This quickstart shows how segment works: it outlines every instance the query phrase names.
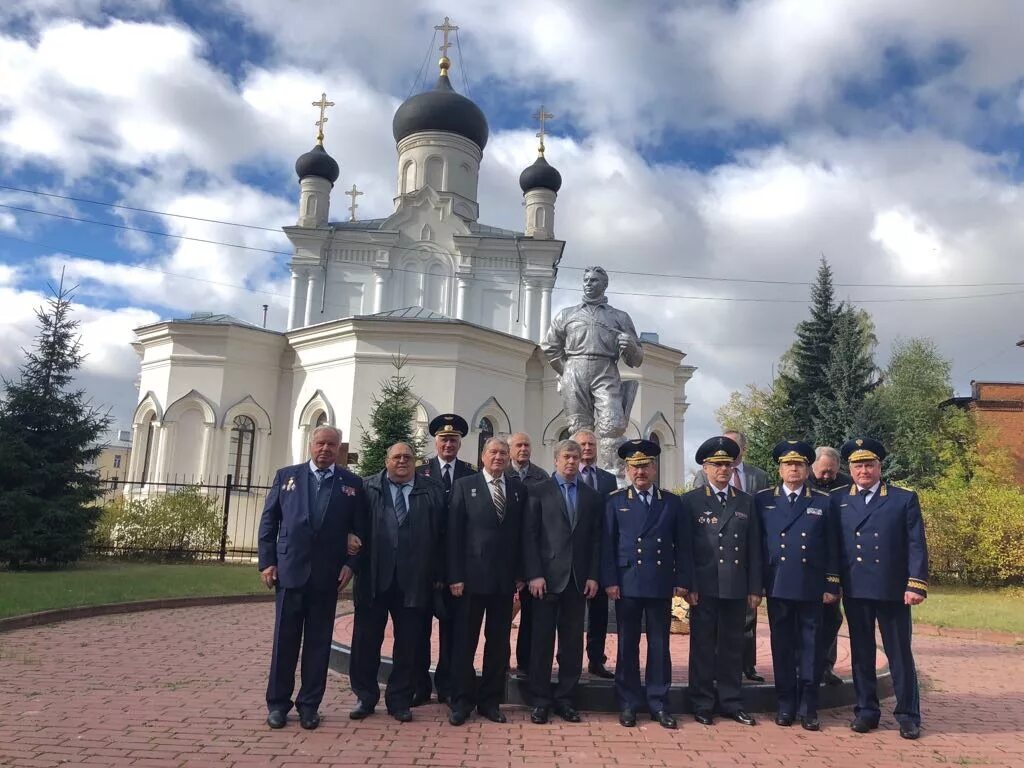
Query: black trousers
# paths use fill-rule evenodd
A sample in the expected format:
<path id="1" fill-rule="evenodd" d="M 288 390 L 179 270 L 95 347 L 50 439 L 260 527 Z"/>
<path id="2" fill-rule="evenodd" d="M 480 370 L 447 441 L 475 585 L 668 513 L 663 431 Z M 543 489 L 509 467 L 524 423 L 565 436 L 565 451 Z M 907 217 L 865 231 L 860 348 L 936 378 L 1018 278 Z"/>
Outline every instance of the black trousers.
<path id="1" fill-rule="evenodd" d="M 919 693 L 916 670 L 911 648 L 912 623 L 910 606 L 897 601 L 881 601 L 846 597 L 843 602 L 850 638 L 854 686 L 857 699 L 855 715 L 877 723 L 880 718 L 880 708 L 877 692 L 875 626 L 879 628 L 893 683 L 896 700 L 894 715 L 898 721 L 921 725 Z"/>
<path id="2" fill-rule="evenodd" d="M 695 712 L 713 712 L 716 704 L 716 681 L 718 710 L 727 715 L 742 709 L 743 637 L 747 602 L 746 598 L 734 599 L 719 599 L 701 594 L 698 604 L 692 607 L 690 613 L 690 643 L 688 671 L 690 699 Z"/>
<path id="3" fill-rule="evenodd" d="M 756 633 L 758 610 L 748 608 L 746 610 L 744 626 L 743 641 L 743 671 L 755 670 L 757 661 L 756 646 Z"/>
<path id="4" fill-rule="evenodd" d="M 837 642 L 838 634 L 843 622 L 843 615 L 839 601 L 830 605 L 824 605 L 822 637 L 823 655 L 823 671 L 833 671 L 837 658 Z"/>
<path id="5" fill-rule="evenodd" d="M 276 606 L 271 664 L 266 696 L 268 711 L 288 712 L 293 706 L 292 696 L 301 646 L 301 685 L 294 704 L 299 711 L 316 711 L 322 701 L 325 691 L 338 595 L 335 587 L 323 590 L 306 587 L 294 589 L 277 587 Z"/>
<path id="6" fill-rule="evenodd" d="M 409 708 L 413 698 L 415 666 L 424 628 L 424 615 L 427 609 L 405 607 L 405 594 L 394 583 L 383 594 L 378 594 L 370 605 L 356 607 L 349 677 L 352 689 L 358 699 L 375 706 L 381 696 L 377 677 L 381 660 L 381 648 L 389 614 L 393 625 L 394 642 L 392 656 L 393 666 L 386 685 L 385 702 L 389 712 Z"/>
<path id="7" fill-rule="evenodd" d="M 465 594 L 460 598 L 453 598 L 454 618 L 454 644 L 451 703 L 452 711 L 468 712 L 475 706 L 482 708 L 497 707 L 503 699 L 509 664 L 513 598 L 511 594 L 497 594 L 485 595 Z M 482 625 L 484 632 L 484 650 L 481 677 L 478 686 L 474 662 Z"/>
<path id="8" fill-rule="evenodd" d="M 620 707 L 640 710 L 646 705 L 650 712 L 668 711 L 668 694 L 671 682 L 671 662 L 669 649 L 671 613 L 671 598 L 638 598 L 622 597 L 615 605 L 618 633 L 618 647 L 615 674 L 615 688 Z M 641 684 L 639 661 L 639 647 L 641 635 L 641 623 L 646 617 L 647 657 L 645 671 L 646 697 Z"/>
<path id="9" fill-rule="evenodd" d="M 571 706 L 573 693 L 582 673 L 584 620 L 586 599 L 571 578 L 569 584 L 560 594 L 547 593 L 542 600 L 534 600 L 532 608 L 533 636 L 529 674 L 529 686 L 533 707 L 549 707 L 556 703 L 562 706 Z M 557 683 L 553 688 L 551 679 L 557 634 L 557 646 L 558 678 Z"/>
<path id="10" fill-rule="evenodd" d="M 609 607 L 609 599 L 602 588 L 595 597 L 588 600 L 587 605 L 588 614 L 587 619 L 586 652 L 589 665 L 604 665 L 607 660 L 605 649 L 607 634 Z"/>
<path id="11" fill-rule="evenodd" d="M 520 605 L 518 634 L 516 645 L 516 664 L 520 673 L 524 673 L 529 670 L 532 638 L 532 603 L 533 599 L 527 587 L 519 592 Z"/>
<path id="12" fill-rule="evenodd" d="M 433 632 L 433 622 L 434 616 L 432 610 L 427 610 L 423 618 L 424 628 L 419 640 L 414 677 L 414 691 L 419 696 L 429 699 L 432 689 L 436 690 L 439 700 L 449 699 L 451 695 L 451 675 L 454 635 L 452 597 L 446 585 L 441 593 L 440 601 L 445 608 L 443 616 L 438 618 L 438 634 L 439 642 L 438 661 L 435 669 L 432 684 L 430 675 L 431 655 L 431 639 Z"/>
<path id="13" fill-rule="evenodd" d="M 776 695 L 780 714 L 812 718 L 817 716 L 818 692 L 821 678 L 822 650 L 821 636 L 822 630 L 823 604 L 819 601 L 803 601 L 772 598 L 766 599 L 771 636 L 771 646 Z"/>

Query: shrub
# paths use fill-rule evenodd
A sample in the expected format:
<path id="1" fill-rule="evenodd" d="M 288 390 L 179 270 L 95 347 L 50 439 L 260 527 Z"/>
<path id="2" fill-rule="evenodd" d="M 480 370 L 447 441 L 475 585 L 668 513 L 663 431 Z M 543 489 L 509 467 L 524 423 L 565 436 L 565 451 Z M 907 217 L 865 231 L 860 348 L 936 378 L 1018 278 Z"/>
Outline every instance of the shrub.
<path id="1" fill-rule="evenodd" d="M 97 547 L 125 555 L 156 556 L 177 560 L 191 560 L 219 550 L 222 527 L 222 514 L 218 497 L 208 495 L 198 486 L 189 486 L 171 493 L 140 499 L 119 498 L 105 505 L 96 530 L 95 543 Z"/>

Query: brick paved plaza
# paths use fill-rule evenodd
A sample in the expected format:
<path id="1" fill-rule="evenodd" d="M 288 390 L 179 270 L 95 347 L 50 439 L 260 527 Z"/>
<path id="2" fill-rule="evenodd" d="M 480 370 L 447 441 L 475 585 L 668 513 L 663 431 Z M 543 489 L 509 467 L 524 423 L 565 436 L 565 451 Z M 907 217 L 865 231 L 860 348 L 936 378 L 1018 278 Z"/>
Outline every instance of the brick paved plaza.
<path id="1" fill-rule="evenodd" d="M 509 708 L 509 724 L 499 725 L 474 720 L 458 730 L 443 722 L 448 710 L 436 703 L 415 710 L 416 721 L 402 726 L 382 713 L 356 724 L 346 717 L 354 701 L 345 677 L 332 673 L 319 731 L 303 732 L 293 720 L 283 732 L 265 728 L 263 699 L 273 607 L 270 603 L 168 610 L 80 620 L 0 634 L 0 766 L 311 766 L 621 766 L 851 766 L 1024 765 L 1024 649 L 999 638 L 966 640 L 919 632 L 915 644 L 922 679 L 923 737 L 917 742 L 903 741 L 887 711 L 881 731 L 859 736 L 845 728 L 851 714 L 846 709 L 823 712 L 823 732 L 779 728 L 763 717 L 755 729 L 724 721 L 708 729 L 684 717 L 679 731 L 670 732 L 644 722 L 636 729 L 621 729 L 613 714 L 585 715 L 581 725 L 531 725 L 524 709 Z"/>

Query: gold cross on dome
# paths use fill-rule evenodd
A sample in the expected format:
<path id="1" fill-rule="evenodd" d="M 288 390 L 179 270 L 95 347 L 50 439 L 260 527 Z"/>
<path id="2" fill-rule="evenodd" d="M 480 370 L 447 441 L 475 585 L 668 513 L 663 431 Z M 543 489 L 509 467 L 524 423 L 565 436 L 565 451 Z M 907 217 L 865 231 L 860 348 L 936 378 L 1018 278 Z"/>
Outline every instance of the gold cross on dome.
<path id="1" fill-rule="evenodd" d="M 328 119 L 325 115 L 326 108 L 336 105 L 333 101 L 327 101 L 326 93 L 322 93 L 320 101 L 312 102 L 312 106 L 320 108 L 320 119 L 314 124 L 318 129 L 317 141 L 322 147 L 324 138 L 324 126 Z"/>
<path id="2" fill-rule="evenodd" d="M 358 206 L 356 202 L 356 197 L 365 194 L 361 191 L 358 191 L 356 186 L 354 183 L 350 190 L 345 191 L 346 195 L 350 196 L 352 201 L 349 207 L 350 215 L 350 221 L 356 221 L 355 213 Z"/>
<path id="3" fill-rule="evenodd" d="M 537 113 L 532 114 L 532 118 L 539 121 L 540 129 L 536 135 L 540 139 L 539 148 L 539 152 L 542 156 L 545 150 L 544 139 L 546 134 L 545 125 L 546 121 L 554 119 L 554 115 L 545 111 L 543 103 Z"/>
<path id="4" fill-rule="evenodd" d="M 439 49 L 443 57 L 447 57 L 447 49 L 452 46 L 448 38 L 449 33 L 458 30 L 458 26 L 450 24 L 450 20 L 448 16 L 446 16 L 442 24 L 434 26 L 434 30 L 443 32 L 443 42 Z"/>

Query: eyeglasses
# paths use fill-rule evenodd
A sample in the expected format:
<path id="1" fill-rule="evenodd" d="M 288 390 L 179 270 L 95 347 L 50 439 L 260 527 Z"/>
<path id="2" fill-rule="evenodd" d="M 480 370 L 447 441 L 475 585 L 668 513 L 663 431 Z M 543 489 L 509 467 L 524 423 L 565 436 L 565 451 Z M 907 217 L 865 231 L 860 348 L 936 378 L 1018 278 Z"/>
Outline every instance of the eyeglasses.
<path id="1" fill-rule="evenodd" d="M 397 462 L 406 461 L 412 461 L 414 458 L 414 456 L 410 454 L 399 454 L 397 455 L 392 455 L 389 459 Z"/>

